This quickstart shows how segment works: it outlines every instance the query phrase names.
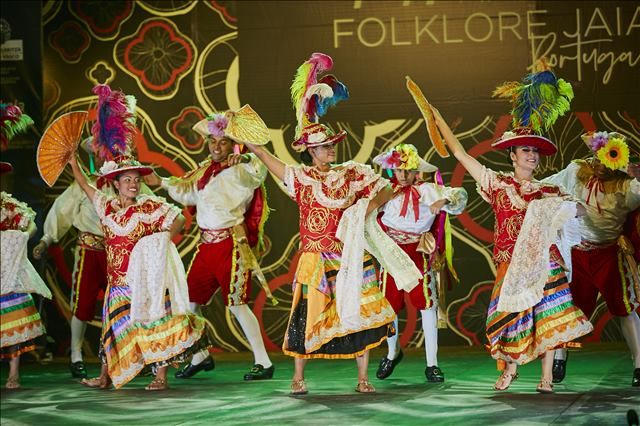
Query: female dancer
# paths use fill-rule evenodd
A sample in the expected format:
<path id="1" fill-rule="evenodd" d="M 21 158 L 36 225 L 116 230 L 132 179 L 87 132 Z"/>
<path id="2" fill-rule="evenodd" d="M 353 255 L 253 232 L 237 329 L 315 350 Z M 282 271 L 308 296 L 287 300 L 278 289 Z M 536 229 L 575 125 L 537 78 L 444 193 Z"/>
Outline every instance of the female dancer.
<path id="1" fill-rule="evenodd" d="M 27 240 L 35 234 L 35 212 L 24 203 L 17 200 L 3 191 L 0 195 L 0 237 L 2 241 L 2 264 L 0 302 L 0 321 L 1 325 L 0 342 L 0 358 L 9 360 L 9 373 L 6 383 L 6 389 L 16 389 L 20 387 L 19 378 L 20 355 L 35 349 L 35 339 L 46 332 L 30 292 L 38 293 L 51 299 L 51 293 L 26 257 Z M 10 172 L 13 168 L 10 163 L 0 162 L 0 175 Z"/>
<path id="2" fill-rule="evenodd" d="M 533 176 L 542 155 L 553 155 L 557 149 L 550 140 L 534 133 L 540 130 L 527 120 L 522 119 L 513 109 L 515 131 L 505 133 L 492 147 L 500 149 L 508 149 L 510 158 L 514 166 L 514 173 L 495 172 L 485 167 L 466 152 L 438 111 L 434 109 L 435 121 L 452 153 L 465 168 L 477 183 L 480 196 L 492 205 L 496 220 L 494 235 L 494 260 L 497 265 L 497 275 L 490 301 L 487 322 L 487 333 L 492 357 L 506 362 L 506 366 L 495 385 L 495 390 L 506 390 L 517 377 L 517 366 L 542 357 L 542 378 L 536 389 L 539 393 L 553 393 L 552 376 L 553 350 L 591 331 L 592 326 L 582 312 L 574 305 L 564 267 L 565 261 L 553 240 L 543 248 L 547 258 L 542 265 L 542 279 L 539 288 L 530 292 L 505 292 L 505 282 L 507 278 L 518 283 L 518 276 L 531 276 L 526 268 L 509 268 L 516 256 L 533 259 L 535 253 L 518 252 L 518 248 L 527 245 L 526 239 L 530 237 L 521 235 L 523 226 L 533 215 L 529 211 L 536 201 L 556 197 L 565 197 L 558 187 L 538 182 Z M 527 289 L 530 282 L 521 279 L 518 284 Z M 573 207 L 573 216 L 584 211 L 581 207 Z M 556 78 L 551 71 L 544 71 L 549 80 Z M 539 227 L 545 229 L 552 227 L 550 222 Z M 550 126 L 555 119 L 549 119 L 545 126 Z M 526 81 L 536 81 L 534 74 Z M 507 298 L 508 293 L 511 303 L 501 300 Z"/>
<path id="3" fill-rule="evenodd" d="M 100 377 L 82 381 L 86 386 L 104 389 L 109 388 L 111 383 L 118 389 L 137 375 L 146 365 L 151 364 L 156 372 L 155 377 L 145 390 L 166 390 L 168 386 L 166 378 L 169 364 L 182 361 L 188 349 L 198 341 L 204 331 L 204 319 L 191 314 L 172 314 L 172 304 L 165 294 L 164 311 L 160 318 L 147 322 L 132 321 L 132 289 L 128 275 L 130 268 L 140 266 L 132 264 L 132 252 L 142 238 L 157 233 L 168 232 L 172 238 L 183 228 L 184 220 L 178 208 L 157 197 L 139 194 L 142 176 L 151 173 L 152 169 L 142 165 L 131 157 L 120 157 L 113 161 L 107 161 L 100 171 L 102 178 L 112 182 L 118 195 L 111 198 L 89 184 L 74 155 L 70 162 L 75 179 L 93 203 L 103 226 L 107 256 L 108 285 L 103 310 L 103 323 L 100 354 L 103 362 Z M 151 263 L 144 268 L 157 268 L 161 266 Z"/>

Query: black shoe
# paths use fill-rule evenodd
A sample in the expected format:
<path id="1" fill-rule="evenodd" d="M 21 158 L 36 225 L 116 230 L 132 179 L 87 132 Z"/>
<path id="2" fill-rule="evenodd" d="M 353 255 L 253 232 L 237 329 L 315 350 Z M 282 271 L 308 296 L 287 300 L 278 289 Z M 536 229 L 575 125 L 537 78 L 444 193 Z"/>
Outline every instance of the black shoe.
<path id="1" fill-rule="evenodd" d="M 635 387 L 640 387 L 640 368 L 635 368 L 634 371 L 632 382 L 632 386 Z"/>
<path id="2" fill-rule="evenodd" d="M 382 380 L 388 377 L 393 373 L 394 369 L 400 362 L 403 358 L 403 353 L 404 352 L 400 351 L 397 356 L 397 357 L 392 360 L 390 360 L 385 356 L 380 362 L 376 375 L 377 378 Z"/>
<path id="3" fill-rule="evenodd" d="M 207 371 L 213 370 L 215 367 L 214 359 L 210 356 L 200 363 L 196 365 L 189 363 L 184 368 L 180 370 L 175 373 L 175 378 L 183 379 L 184 378 L 190 378 L 202 370 Z"/>
<path id="4" fill-rule="evenodd" d="M 560 383 L 564 380 L 566 373 L 566 367 L 569 355 L 567 351 L 565 360 L 558 359 L 554 359 L 552 370 L 552 383 Z"/>
<path id="5" fill-rule="evenodd" d="M 143 369 L 138 373 L 138 376 L 142 377 L 146 377 L 153 376 L 154 374 L 151 365 L 145 365 Z"/>
<path id="6" fill-rule="evenodd" d="M 88 374 L 87 372 L 83 361 L 78 361 L 76 362 L 71 362 L 69 366 L 70 371 L 73 378 L 88 378 Z"/>
<path id="7" fill-rule="evenodd" d="M 272 379 L 275 369 L 274 365 L 270 366 L 272 367 L 265 368 L 260 364 L 255 364 L 253 368 L 248 373 L 243 376 L 245 381 L 257 380 L 261 380 Z"/>
<path id="8" fill-rule="evenodd" d="M 444 373 L 442 371 L 438 366 L 427 366 L 426 370 L 425 371 L 425 375 L 428 382 L 440 383 L 445 381 Z"/>

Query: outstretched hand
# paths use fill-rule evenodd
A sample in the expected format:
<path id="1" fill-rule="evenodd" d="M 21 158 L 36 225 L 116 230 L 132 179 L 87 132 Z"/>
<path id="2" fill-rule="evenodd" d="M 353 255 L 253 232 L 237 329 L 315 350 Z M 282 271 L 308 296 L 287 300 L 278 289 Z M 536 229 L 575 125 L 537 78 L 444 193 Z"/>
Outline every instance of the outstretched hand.
<path id="1" fill-rule="evenodd" d="M 247 158 L 242 154 L 231 153 L 227 158 L 227 165 L 232 166 L 243 163 L 243 162 L 247 162 Z"/>
<path id="2" fill-rule="evenodd" d="M 447 203 L 447 199 L 443 199 L 436 201 L 429 206 L 431 213 L 435 215 L 438 214 Z"/>
<path id="3" fill-rule="evenodd" d="M 160 176 L 154 171 L 154 172 L 149 174 L 145 176 L 143 176 L 143 179 L 146 184 L 150 186 L 160 186 L 162 181 L 161 180 Z"/>
<path id="4" fill-rule="evenodd" d="M 627 170 L 627 173 L 631 176 L 640 181 L 640 164 L 636 163 L 629 163 Z"/>

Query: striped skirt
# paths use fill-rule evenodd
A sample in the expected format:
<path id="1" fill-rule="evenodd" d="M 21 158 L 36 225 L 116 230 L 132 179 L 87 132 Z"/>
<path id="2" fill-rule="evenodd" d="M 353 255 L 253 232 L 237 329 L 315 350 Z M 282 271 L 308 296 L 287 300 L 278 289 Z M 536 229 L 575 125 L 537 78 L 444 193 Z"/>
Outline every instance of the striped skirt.
<path id="1" fill-rule="evenodd" d="M 45 329 L 41 321 L 41 318 L 34 304 L 32 296 L 27 293 L 11 293 L 0 297 L 0 358 L 7 359 L 18 357 L 23 353 L 28 352 L 35 349 L 35 338 L 45 334 Z"/>
<path id="2" fill-rule="evenodd" d="M 547 351 L 561 346 L 591 332 L 593 327 L 581 310 L 574 305 L 566 275 L 561 265 L 555 261 L 551 259 L 548 279 L 545 285 L 542 299 L 534 306 L 524 311 L 514 313 L 497 311 L 497 307 L 502 284 L 508 268 L 509 263 L 503 263 L 498 266 L 497 276 L 492 293 L 488 311 L 487 326 L 487 336 L 490 346 L 491 355 L 494 359 L 521 364 L 525 364 L 539 357 Z"/>
<path id="3" fill-rule="evenodd" d="M 395 317 L 393 309 L 379 288 L 375 267 L 371 256 L 365 255 L 362 282 L 353 285 L 360 285 L 360 304 L 361 328 L 352 330 L 343 327 L 337 313 L 335 294 L 335 282 L 341 263 L 340 253 L 331 253 L 303 252 L 300 257 L 294 280 L 293 298 L 290 317 L 283 345 L 283 353 L 298 358 L 325 358 L 329 359 L 344 358 L 353 358 L 381 344 L 393 330 L 392 323 Z"/>
<path id="4" fill-rule="evenodd" d="M 190 353 L 189 349 L 197 343 L 205 330 L 205 320 L 199 316 L 191 315 L 171 315 L 170 301 L 167 295 L 165 303 L 166 315 L 157 321 L 143 324 L 130 322 L 131 291 L 129 286 L 122 286 L 109 286 L 103 307 L 103 327 L 102 331 L 101 356 L 107 365 L 109 375 L 115 387 L 119 388 L 131 380 L 148 364 L 159 366 L 182 362 Z"/>

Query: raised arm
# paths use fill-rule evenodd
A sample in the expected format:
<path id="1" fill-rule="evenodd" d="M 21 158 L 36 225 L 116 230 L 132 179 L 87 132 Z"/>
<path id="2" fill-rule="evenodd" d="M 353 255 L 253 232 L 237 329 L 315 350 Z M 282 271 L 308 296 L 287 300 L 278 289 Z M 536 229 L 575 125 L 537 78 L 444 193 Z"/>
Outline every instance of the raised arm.
<path id="1" fill-rule="evenodd" d="M 89 199 L 93 202 L 97 189 L 90 185 L 84 173 L 78 164 L 76 155 L 74 154 L 71 158 L 69 162 L 71 166 L 75 180 L 86 194 Z"/>
<path id="2" fill-rule="evenodd" d="M 461 143 L 457 139 L 448 125 L 442 117 L 437 109 L 432 107 L 436 124 L 438 127 L 444 138 L 445 142 L 452 153 L 469 173 L 476 182 L 480 182 L 483 168 L 482 164 L 474 158 L 467 154 Z"/>
<path id="3" fill-rule="evenodd" d="M 246 144 L 247 149 L 258 157 L 265 165 L 269 171 L 277 177 L 280 181 L 284 180 L 285 167 L 285 163 L 265 149 L 263 146 L 248 144 Z"/>

